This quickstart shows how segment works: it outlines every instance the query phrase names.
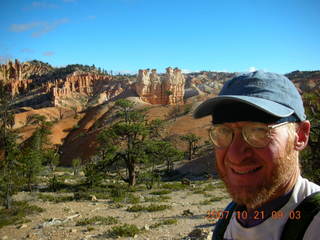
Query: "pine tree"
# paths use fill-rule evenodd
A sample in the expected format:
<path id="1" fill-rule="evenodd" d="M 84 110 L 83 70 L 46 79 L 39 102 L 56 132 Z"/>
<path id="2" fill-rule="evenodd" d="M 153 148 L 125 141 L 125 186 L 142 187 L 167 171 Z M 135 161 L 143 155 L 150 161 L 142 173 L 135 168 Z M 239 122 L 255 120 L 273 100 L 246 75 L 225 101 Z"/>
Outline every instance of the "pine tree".
<path id="1" fill-rule="evenodd" d="M 10 106 L 12 102 L 12 98 L 9 94 L 9 90 L 7 86 L 0 82 L 0 148 L 0 152 L 2 156 L 0 160 L 0 195 L 4 205 L 6 209 L 10 209 L 12 206 L 12 196 L 19 188 L 21 180 L 19 158 L 20 154 L 19 149 L 17 143 L 17 136 L 12 129 L 14 122 L 14 118 L 13 114 L 10 110 Z"/>
<path id="2" fill-rule="evenodd" d="M 201 138 L 192 133 L 189 133 L 189 134 L 182 136 L 181 135 L 181 140 L 182 140 L 188 143 L 188 159 L 191 160 L 192 160 L 194 155 L 195 155 L 197 148 L 197 143 L 198 143 L 200 139 Z"/>
<path id="3" fill-rule="evenodd" d="M 50 128 L 53 125 L 49 122 L 47 122 L 45 117 L 37 114 L 33 114 L 26 120 L 30 123 L 37 126 L 36 130 L 30 138 L 28 142 L 26 147 L 23 152 L 24 152 L 22 160 L 23 164 L 23 174 L 26 180 L 27 186 L 29 191 L 32 191 L 32 185 L 36 183 L 37 177 L 41 170 L 46 150 L 45 151 L 45 146 L 49 144 L 48 135 L 51 133 Z"/>

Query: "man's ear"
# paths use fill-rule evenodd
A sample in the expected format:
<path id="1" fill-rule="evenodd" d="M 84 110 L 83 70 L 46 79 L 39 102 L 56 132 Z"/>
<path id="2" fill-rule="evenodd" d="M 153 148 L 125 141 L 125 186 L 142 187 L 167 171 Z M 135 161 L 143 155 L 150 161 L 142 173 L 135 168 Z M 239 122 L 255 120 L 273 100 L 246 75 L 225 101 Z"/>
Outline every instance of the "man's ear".
<path id="1" fill-rule="evenodd" d="M 298 123 L 298 127 L 296 131 L 296 136 L 294 146 L 295 150 L 300 151 L 304 149 L 307 145 L 310 133 L 310 122 L 308 120 Z"/>

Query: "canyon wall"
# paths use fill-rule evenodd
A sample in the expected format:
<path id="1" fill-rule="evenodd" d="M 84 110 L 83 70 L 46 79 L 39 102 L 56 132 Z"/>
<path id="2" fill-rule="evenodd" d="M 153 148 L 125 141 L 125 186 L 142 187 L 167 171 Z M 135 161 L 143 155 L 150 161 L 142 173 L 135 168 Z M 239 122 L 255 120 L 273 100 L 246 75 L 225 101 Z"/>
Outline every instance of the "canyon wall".
<path id="1" fill-rule="evenodd" d="M 111 76 L 91 73 L 81 72 L 75 72 L 67 76 L 66 79 L 59 79 L 52 83 L 52 82 L 47 83 L 45 87 L 46 91 L 47 92 L 51 93 L 52 98 L 52 102 L 54 106 L 67 107 L 73 104 L 72 100 L 74 100 L 80 104 L 80 105 L 84 105 L 90 97 L 96 96 L 98 104 L 108 100 L 118 95 L 123 92 L 125 87 L 119 83 L 113 82 Z"/>

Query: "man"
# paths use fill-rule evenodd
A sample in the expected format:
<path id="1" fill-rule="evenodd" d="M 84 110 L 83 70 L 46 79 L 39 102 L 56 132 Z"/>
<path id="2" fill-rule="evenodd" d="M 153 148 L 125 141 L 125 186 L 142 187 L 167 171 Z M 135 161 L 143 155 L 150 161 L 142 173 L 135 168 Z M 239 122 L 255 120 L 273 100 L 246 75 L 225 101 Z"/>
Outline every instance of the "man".
<path id="1" fill-rule="evenodd" d="M 238 76 L 226 82 L 218 96 L 202 103 L 194 112 L 194 117 L 198 118 L 211 115 L 213 125 L 209 132 L 210 137 L 215 147 L 216 167 L 218 172 L 233 200 L 225 210 L 214 230 L 213 239 L 243 239 L 247 240 L 298 239 L 312 240 L 320 239 L 320 213 L 316 210 L 320 208 L 319 197 L 320 186 L 310 182 L 306 179 L 302 178 L 298 160 L 299 152 L 306 147 L 310 131 L 310 122 L 306 120 L 302 99 L 299 93 L 291 81 L 283 75 L 259 71 Z"/>

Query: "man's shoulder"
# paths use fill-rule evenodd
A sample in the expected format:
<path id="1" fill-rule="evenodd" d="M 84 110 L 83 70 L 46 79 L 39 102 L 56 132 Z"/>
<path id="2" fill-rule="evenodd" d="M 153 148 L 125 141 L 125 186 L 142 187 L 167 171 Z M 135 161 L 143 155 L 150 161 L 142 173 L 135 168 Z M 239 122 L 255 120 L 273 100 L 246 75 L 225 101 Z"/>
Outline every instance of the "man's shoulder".
<path id="1" fill-rule="evenodd" d="M 295 186 L 293 195 L 297 195 L 298 201 L 299 202 L 301 201 L 308 196 L 316 192 L 319 192 L 320 190 L 320 186 L 312 182 L 305 178 L 300 176 L 298 179 L 296 186 Z"/>
<path id="2" fill-rule="evenodd" d="M 306 231 L 303 239 L 306 240 L 315 240 L 319 239 L 320 233 L 320 227 L 319 229 L 320 223 L 320 212 L 318 212 L 318 213 L 313 219 Z"/>

